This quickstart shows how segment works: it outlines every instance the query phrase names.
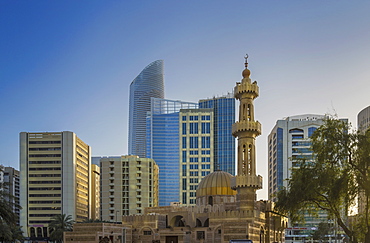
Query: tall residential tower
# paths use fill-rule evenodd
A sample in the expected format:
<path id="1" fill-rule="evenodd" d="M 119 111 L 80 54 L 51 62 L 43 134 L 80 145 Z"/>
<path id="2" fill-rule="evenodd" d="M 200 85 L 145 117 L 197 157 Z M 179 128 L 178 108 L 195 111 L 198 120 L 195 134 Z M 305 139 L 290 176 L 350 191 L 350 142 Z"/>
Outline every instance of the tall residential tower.
<path id="1" fill-rule="evenodd" d="M 90 218 L 91 214 L 90 204 L 92 195 L 90 184 L 91 183 L 90 176 L 91 148 L 72 132 L 66 131 L 62 132 L 46 132 L 34 133 L 20 132 L 20 204 L 22 208 L 20 218 L 20 223 L 26 235 L 32 240 L 43 240 L 49 236 L 50 232 L 49 224 L 53 216 L 62 214 L 71 215 L 73 220 L 81 222 Z"/>
<path id="2" fill-rule="evenodd" d="M 163 60 L 158 60 L 149 64 L 132 82 L 130 86 L 129 111 L 129 128 L 128 151 L 129 155 L 137 155 L 142 158 L 146 157 L 146 116 L 150 109 L 151 98 L 164 98 L 164 67 Z"/>

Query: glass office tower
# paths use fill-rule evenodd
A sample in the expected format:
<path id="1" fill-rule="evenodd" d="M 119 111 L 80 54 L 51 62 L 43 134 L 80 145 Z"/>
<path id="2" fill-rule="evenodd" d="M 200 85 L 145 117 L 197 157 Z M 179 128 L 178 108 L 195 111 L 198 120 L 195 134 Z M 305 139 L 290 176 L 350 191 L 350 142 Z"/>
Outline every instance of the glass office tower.
<path id="1" fill-rule="evenodd" d="M 159 168 L 159 206 L 169 206 L 171 202 L 179 202 L 179 122 L 179 113 L 180 109 L 194 109 L 198 108 L 198 104 L 189 102 L 152 98 L 151 103 L 150 112 L 147 113 L 146 124 L 146 156 L 155 160 Z"/>
<path id="2" fill-rule="evenodd" d="M 208 99 L 203 99 L 199 101 L 199 108 L 213 108 L 214 114 L 214 146 L 214 168 L 220 170 L 225 171 L 235 176 L 235 139 L 232 133 L 232 126 L 235 122 L 235 99 L 232 93 L 225 96 Z"/>
<path id="3" fill-rule="evenodd" d="M 151 98 L 164 98 L 164 64 L 163 60 L 158 60 L 151 63 L 146 67 L 143 70 L 132 82 L 130 86 L 129 111 L 129 130 L 128 153 L 131 155 L 137 155 L 142 158 L 146 157 L 146 114 L 150 111 L 150 107 Z"/>

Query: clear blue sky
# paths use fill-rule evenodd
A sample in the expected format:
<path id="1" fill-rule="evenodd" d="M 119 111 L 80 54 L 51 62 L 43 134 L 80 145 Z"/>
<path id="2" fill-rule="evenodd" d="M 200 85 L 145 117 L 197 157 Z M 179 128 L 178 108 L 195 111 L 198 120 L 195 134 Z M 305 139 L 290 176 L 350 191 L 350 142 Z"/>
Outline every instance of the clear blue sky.
<path id="1" fill-rule="evenodd" d="M 20 131 L 72 131 L 92 147 L 93 155 L 118 155 L 127 154 L 129 85 L 145 66 L 154 60 L 161 59 L 165 60 L 165 86 L 166 98 L 190 101 L 225 94 L 233 89 L 236 81 L 240 81 L 245 52 L 249 54 L 249 64 L 252 80 L 257 80 L 260 87 L 260 95 L 255 102 L 256 119 L 263 124 L 263 135 L 257 138 L 258 173 L 262 175 L 267 189 L 267 136 L 279 118 L 308 113 L 320 114 L 336 112 L 339 117 L 347 117 L 355 126 L 358 112 L 370 104 L 370 1 L 315 0 L 305 1 L 256 1 L 246 0 L 220 1 L 216 0 L 192 1 L 94 1 L 88 0 L 55 1 L 43 0 L 31 1 L 1 0 L 0 8 L 0 164 L 19 168 L 18 141 Z M 266 198 L 267 193 L 265 189 L 258 196 Z"/>

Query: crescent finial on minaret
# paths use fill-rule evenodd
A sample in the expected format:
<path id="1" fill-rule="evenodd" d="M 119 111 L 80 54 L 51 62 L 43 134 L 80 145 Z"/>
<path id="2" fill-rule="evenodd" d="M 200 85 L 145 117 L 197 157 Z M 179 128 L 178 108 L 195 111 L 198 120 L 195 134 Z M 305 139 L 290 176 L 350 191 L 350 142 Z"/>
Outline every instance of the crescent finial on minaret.
<path id="1" fill-rule="evenodd" d="M 247 60 L 249 56 L 247 53 L 244 58 L 245 58 L 245 67 L 249 66 L 248 65 L 248 61 Z"/>

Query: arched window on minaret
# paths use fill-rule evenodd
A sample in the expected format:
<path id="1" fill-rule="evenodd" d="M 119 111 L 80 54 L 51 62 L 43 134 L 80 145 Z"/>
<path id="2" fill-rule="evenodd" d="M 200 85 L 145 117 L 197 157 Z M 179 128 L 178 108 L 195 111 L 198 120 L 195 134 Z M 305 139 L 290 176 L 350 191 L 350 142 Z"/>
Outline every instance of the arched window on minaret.
<path id="1" fill-rule="evenodd" d="M 248 149 L 248 156 L 247 158 L 248 162 L 247 162 L 248 164 L 248 168 L 247 172 L 250 176 L 252 173 L 252 146 L 253 145 L 249 144 Z"/>
<path id="2" fill-rule="evenodd" d="M 245 118 L 246 112 L 246 106 L 247 105 L 243 104 L 242 115 L 242 119 L 240 120 L 246 120 L 246 116 Z"/>
<path id="3" fill-rule="evenodd" d="M 242 154 L 242 174 L 246 174 L 246 145 L 243 145 Z"/>
<path id="4" fill-rule="evenodd" d="M 251 111 L 252 113 L 251 108 L 251 104 L 248 104 L 247 107 L 247 120 L 250 121 L 251 121 L 251 116 L 252 118 Z"/>

